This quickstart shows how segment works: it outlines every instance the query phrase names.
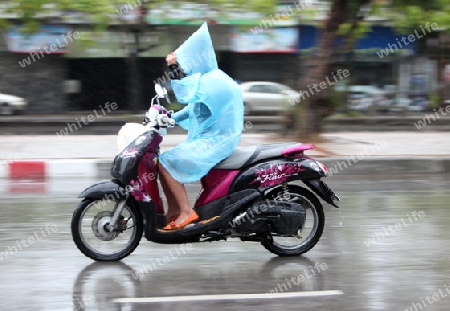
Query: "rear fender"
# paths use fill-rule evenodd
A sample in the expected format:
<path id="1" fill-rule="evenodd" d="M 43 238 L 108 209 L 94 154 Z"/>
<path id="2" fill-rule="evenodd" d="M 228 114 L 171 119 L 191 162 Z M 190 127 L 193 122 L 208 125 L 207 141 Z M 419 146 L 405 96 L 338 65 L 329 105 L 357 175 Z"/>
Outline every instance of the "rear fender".
<path id="1" fill-rule="evenodd" d="M 315 193 L 326 202 L 337 208 L 339 208 L 340 207 L 333 202 L 336 201 L 340 201 L 340 199 L 324 182 L 319 179 L 316 179 L 312 180 L 304 180 L 303 182 Z"/>

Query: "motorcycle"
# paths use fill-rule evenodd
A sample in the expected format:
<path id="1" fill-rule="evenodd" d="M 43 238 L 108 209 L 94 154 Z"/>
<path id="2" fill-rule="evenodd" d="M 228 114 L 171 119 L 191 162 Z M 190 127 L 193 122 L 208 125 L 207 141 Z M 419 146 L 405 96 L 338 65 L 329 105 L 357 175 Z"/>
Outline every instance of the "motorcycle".
<path id="1" fill-rule="evenodd" d="M 335 201 L 341 200 L 321 179 L 329 174 L 324 164 L 306 155 L 305 151 L 313 149 L 315 145 L 296 143 L 265 144 L 238 149 L 212 169 L 201 180 L 201 189 L 193 208 L 200 217 L 198 221 L 179 230 L 163 230 L 167 223 L 158 184 L 158 157 L 162 140 L 168 129 L 176 125 L 170 117 L 173 111 L 168 111 L 160 102 L 160 98 L 170 102 L 166 89 L 156 84 L 156 96 L 151 99 L 150 109 L 146 112 L 143 124 L 127 123 L 119 132 L 118 140 L 119 152 L 115 157 L 111 169 L 112 180 L 101 181 L 85 189 L 78 197 L 83 199 L 73 213 L 71 229 L 74 242 L 82 253 L 97 261 L 118 261 L 131 254 L 144 236 L 150 242 L 170 244 L 219 241 L 236 238 L 244 242 L 258 242 L 269 251 L 279 256 L 296 256 L 311 250 L 318 242 L 323 232 L 325 220 L 323 207 L 318 197 L 337 208 Z M 293 183 L 302 182 L 306 187 Z"/>

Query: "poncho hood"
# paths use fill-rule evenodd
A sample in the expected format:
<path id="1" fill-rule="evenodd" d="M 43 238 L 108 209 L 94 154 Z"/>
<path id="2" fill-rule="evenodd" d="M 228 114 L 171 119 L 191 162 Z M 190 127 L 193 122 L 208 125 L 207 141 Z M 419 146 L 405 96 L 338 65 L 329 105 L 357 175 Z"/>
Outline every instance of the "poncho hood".
<path id="1" fill-rule="evenodd" d="M 180 47 L 175 50 L 176 57 L 179 64 L 187 76 L 180 80 L 172 80 L 171 85 L 178 101 L 183 104 L 194 102 L 198 99 L 195 95 L 197 94 L 201 76 L 202 75 L 215 70 L 218 68 L 215 51 L 214 50 L 211 37 L 209 33 L 206 21 L 202 26 L 189 37 Z"/>
<path id="2" fill-rule="evenodd" d="M 189 37 L 180 47 L 175 50 L 178 62 L 185 74 L 189 76 L 198 73 L 203 74 L 218 69 L 218 66 L 215 53 L 209 32 L 207 23 L 205 21 L 202 26 Z"/>

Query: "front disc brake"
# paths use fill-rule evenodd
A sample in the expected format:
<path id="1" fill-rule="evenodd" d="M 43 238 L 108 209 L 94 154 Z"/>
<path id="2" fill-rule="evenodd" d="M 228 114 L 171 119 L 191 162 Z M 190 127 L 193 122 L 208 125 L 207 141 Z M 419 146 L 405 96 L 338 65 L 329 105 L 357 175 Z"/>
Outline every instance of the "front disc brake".
<path id="1" fill-rule="evenodd" d="M 112 231 L 106 230 L 109 226 L 111 219 L 113 215 L 113 212 L 106 211 L 102 211 L 95 216 L 92 222 L 91 227 L 94 234 L 97 238 L 103 241 L 109 241 L 113 240 L 119 235 L 119 231 Z"/>

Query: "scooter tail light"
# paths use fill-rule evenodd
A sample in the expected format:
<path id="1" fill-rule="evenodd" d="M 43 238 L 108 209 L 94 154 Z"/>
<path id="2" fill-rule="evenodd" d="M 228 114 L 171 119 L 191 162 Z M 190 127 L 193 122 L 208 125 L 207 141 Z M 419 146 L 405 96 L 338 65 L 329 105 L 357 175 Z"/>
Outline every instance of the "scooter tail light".
<path id="1" fill-rule="evenodd" d="M 321 162 L 317 161 L 317 163 L 322 170 L 325 174 L 327 176 L 329 175 L 329 171 L 327 167 Z"/>

